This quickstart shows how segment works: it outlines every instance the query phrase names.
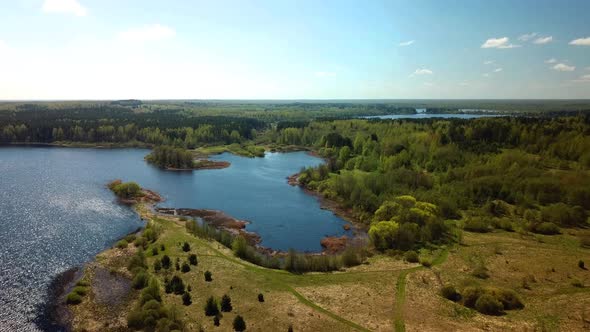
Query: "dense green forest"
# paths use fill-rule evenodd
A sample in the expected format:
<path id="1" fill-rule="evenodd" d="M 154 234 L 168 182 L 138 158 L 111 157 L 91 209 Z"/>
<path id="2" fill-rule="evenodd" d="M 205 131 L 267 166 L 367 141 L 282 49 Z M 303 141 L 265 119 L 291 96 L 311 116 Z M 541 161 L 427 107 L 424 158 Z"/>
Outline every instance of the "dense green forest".
<path id="1" fill-rule="evenodd" d="M 352 209 L 359 220 L 371 225 L 369 233 L 377 248 L 411 249 L 415 246 L 448 238 L 450 229 L 444 220 L 461 219 L 465 228 L 484 232 L 496 228 L 511 230 L 521 229 L 542 233 L 558 233 L 560 227 L 587 226 L 587 211 L 590 207 L 590 118 L 585 116 L 544 119 L 523 117 L 485 118 L 470 120 L 443 120 L 403 121 L 372 120 L 314 121 L 303 127 L 285 128 L 268 133 L 268 139 L 276 143 L 313 146 L 328 162 L 318 167 L 302 170 L 299 180 L 305 186 L 339 202 Z"/>
<path id="2" fill-rule="evenodd" d="M 191 169 L 195 166 L 193 154 L 189 151 L 181 148 L 176 148 L 168 146 L 156 146 L 153 150 L 146 158 L 147 161 L 159 167 L 164 168 L 187 169 Z"/>

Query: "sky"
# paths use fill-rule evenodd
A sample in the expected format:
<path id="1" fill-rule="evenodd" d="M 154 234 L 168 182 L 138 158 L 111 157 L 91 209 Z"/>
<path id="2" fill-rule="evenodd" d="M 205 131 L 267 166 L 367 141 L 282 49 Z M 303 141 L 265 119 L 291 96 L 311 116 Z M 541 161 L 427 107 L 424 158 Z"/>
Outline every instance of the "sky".
<path id="1" fill-rule="evenodd" d="M 590 97 L 590 0 L 385 0 L 321 0 L 235 0 L 0 0 L 0 100 L 129 99 L 539 99 L 545 98 L 586 99 Z"/>

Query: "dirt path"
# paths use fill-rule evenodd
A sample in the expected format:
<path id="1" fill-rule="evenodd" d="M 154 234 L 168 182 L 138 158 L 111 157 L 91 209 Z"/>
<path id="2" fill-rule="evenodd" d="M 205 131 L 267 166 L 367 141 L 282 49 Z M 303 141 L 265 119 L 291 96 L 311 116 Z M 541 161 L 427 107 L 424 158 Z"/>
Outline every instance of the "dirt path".
<path id="1" fill-rule="evenodd" d="M 427 268 L 423 266 L 418 266 L 402 271 L 398 278 L 396 285 L 396 294 L 394 316 L 394 330 L 397 332 L 405 332 L 405 323 L 403 315 L 404 311 L 403 309 L 405 301 L 405 292 L 407 276 L 410 274 L 423 269 Z M 433 262 L 432 265 L 433 266 L 439 265 L 445 262 L 448 256 L 448 250 L 444 250 L 439 254 Z"/>

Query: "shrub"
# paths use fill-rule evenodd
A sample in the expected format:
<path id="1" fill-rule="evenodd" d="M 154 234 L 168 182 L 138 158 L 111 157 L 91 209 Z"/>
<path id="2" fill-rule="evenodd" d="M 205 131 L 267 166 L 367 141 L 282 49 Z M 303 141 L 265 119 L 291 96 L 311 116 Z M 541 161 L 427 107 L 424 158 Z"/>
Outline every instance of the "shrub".
<path id="1" fill-rule="evenodd" d="M 423 257 L 425 258 L 420 258 L 420 264 L 424 266 L 425 267 L 431 267 L 432 265 L 432 260 L 428 258 L 427 258 Z"/>
<path id="2" fill-rule="evenodd" d="M 346 267 L 350 267 L 355 266 L 360 264 L 360 260 L 354 248 L 349 247 L 345 249 L 341 256 L 342 260 L 342 264 Z"/>
<path id="3" fill-rule="evenodd" d="M 168 269 L 170 268 L 171 261 L 169 256 L 165 255 L 164 255 L 161 260 L 161 264 L 163 268 L 167 270 Z"/>
<path id="4" fill-rule="evenodd" d="M 585 269 L 585 264 L 583 260 L 579 260 L 578 263 L 578 267 L 581 269 Z"/>
<path id="5" fill-rule="evenodd" d="M 474 287 L 470 286 L 465 288 L 462 293 L 463 301 L 464 305 L 467 307 L 471 308 L 475 308 L 475 304 L 478 298 L 484 293 L 482 288 L 478 287 Z"/>
<path id="6" fill-rule="evenodd" d="M 238 332 L 242 332 L 246 330 L 246 324 L 242 316 L 238 315 L 239 316 L 236 316 L 233 322 L 233 326 L 234 330 Z"/>
<path id="7" fill-rule="evenodd" d="M 188 242 L 184 242 L 183 247 L 182 245 L 182 250 L 185 252 L 189 252 L 191 250 L 190 246 Z"/>
<path id="8" fill-rule="evenodd" d="M 265 302 L 264 295 L 261 293 L 259 293 L 258 296 L 258 301 L 261 302 Z"/>
<path id="9" fill-rule="evenodd" d="M 135 276 L 132 281 L 132 287 L 136 289 L 142 289 L 147 286 L 148 282 L 148 275 L 143 271 L 142 271 L 135 275 Z"/>
<path id="10" fill-rule="evenodd" d="M 118 197 L 123 198 L 132 198 L 137 197 L 141 195 L 141 189 L 138 184 L 134 182 L 118 183 L 112 182 L 109 187 Z"/>
<path id="11" fill-rule="evenodd" d="M 227 295 L 223 295 L 222 299 L 221 300 L 221 311 L 224 312 L 231 312 L 233 308 L 231 302 L 231 298 Z"/>
<path id="12" fill-rule="evenodd" d="M 186 273 L 190 271 L 190 266 L 186 262 L 184 263 L 183 263 L 181 268 L 181 272 Z"/>
<path id="13" fill-rule="evenodd" d="M 454 302 L 456 302 L 460 300 L 461 299 L 461 295 L 457 292 L 454 286 L 450 285 L 445 285 L 441 290 L 441 295 L 445 298 Z"/>
<path id="14" fill-rule="evenodd" d="M 412 263 L 416 263 L 419 262 L 419 257 L 416 251 L 410 250 L 412 251 L 407 251 L 404 255 L 404 259 L 408 262 Z"/>
<path id="15" fill-rule="evenodd" d="M 507 310 L 521 309 L 525 307 L 518 295 L 512 290 L 495 288 L 491 288 L 486 291 L 495 297 L 496 299 L 502 303 L 504 309 Z"/>
<path id="16" fill-rule="evenodd" d="M 218 304 L 214 297 L 212 296 L 207 299 L 205 307 L 205 315 L 208 316 L 215 316 L 219 314 L 219 311 Z"/>
<path id="17" fill-rule="evenodd" d="M 116 247 L 120 249 L 124 249 L 128 247 L 128 242 L 124 239 L 121 240 L 116 243 Z"/>
<path id="18" fill-rule="evenodd" d="M 536 233 L 547 235 L 552 235 L 561 233 L 560 232 L 559 227 L 555 224 L 551 222 L 543 222 L 534 226 L 532 231 Z"/>
<path id="19" fill-rule="evenodd" d="M 88 281 L 84 280 L 79 280 L 76 284 L 76 286 L 89 287 L 90 285 L 90 283 Z"/>
<path id="20" fill-rule="evenodd" d="M 72 292 L 73 292 L 83 297 L 83 296 L 87 295 L 88 291 L 88 288 L 83 286 L 77 286 L 73 288 Z"/>
<path id="21" fill-rule="evenodd" d="M 579 288 L 583 288 L 584 286 L 582 282 L 580 280 L 576 279 L 574 280 L 573 280 L 571 284 L 572 284 L 572 286 Z"/>
<path id="22" fill-rule="evenodd" d="M 487 294 L 483 294 L 476 300 L 475 304 L 475 308 L 478 312 L 489 315 L 499 315 L 503 313 L 503 304 L 491 295 Z"/>
<path id="23" fill-rule="evenodd" d="M 160 246 L 160 251 L 165 251 L 165 246 L 166 245 L 162 244 Z"/>
<path id="24" fill-rule="evenodd" d="M 288 328 L 288 332 L 293 332 L 293 326 L 290 324 Z"/>
<path id="25" fill-rule="evenodd" d="M 154 271 L 157 272 L 161 270 L 162 266 L 161 262 L 160 260 L 156 260 L 154 263 Z"/>
<path id="26" fill-rule="evenodd" d="M 158 254 L 158 248 L 159 247 L 155 246 L 153 247 L 152 248 L 152 256 L 157 256 Z"/>
<path id="27" fill-rule="evenodd" d="M 191 297 L 189 293 L 185 292 L 182 296 L 183 305 L 188 306 L 192 304 L 192 302 Z"/>
<path id="28" fill-rule="evenodd" d="M 66 303 L 69 304 L 74 305 L 78 304 L 82 302 L 82 298 L 78 293 L 74 292 L 70 292 L 67 296 L 66 299 Z"/>
<path id="29" fill-rule="evenodd" d="M 219 326 L 220 324 L 220 319 L 218 315 L 214 316 L 213 320 L 214 326 Z"/>
<path id="30" fill-rule="evenodd" d="M 204 277 L 206 282 L 211 282 L 212 280 L 212 273 L 209 271 L 205 271 L 204 273 Z"/>
<path id="31" fill-rule="evenodd" d="M 129 243 L 130 243 L 134 242 L 137 237 L 136 234 L 130 234 L 126 236 L 125 237 L 124 239 Z"/>
<path id="32" fill-rule="evenodd" d="M 191 254 L 189 257 L 189 263 L 192 265 L 196 265 L 194 266 L 198 265 L 198 263 L 197 256 L 195 254 Z"/>
<path id="33" fill-rule="evenodd" d="M 165 289 L 166 293 L 173 293 L 179 295 L 183 294 L 185 291 L 185 286 L 183 280 L 179 277 L 175 275 L 170 281 L 165 284 Z"/>
<path id="34" fill-rule="evenodd" d="M 158 280 L 155 278 L 150 278 L 149 283 L 148 281 L 148 286 L 146 287 L 141 291 L 140 302 L 142 304 L 152 301 L 161 302 L 160 286 Z"/>
<path id="35" fill-rule="evenodd" d="M 146 248 L 148 244 L 146 238 L 142 237 L 138 237 L 134 242 L 135 247 L 140 247 L 144 249 Z"/>
<path id="36" fill-rule="evenodd" d="M 139 269 L 147 269 L 146 260 L 143 250 L 139 249 L 136 253 L 137 254 L 133 255 L 129 262 L 127 267 L 129 271 L 133 272 L 138 270 Z"/>
<path id="37" fill-rule="evenodd" d="M 486 233 L 490 231 L 489 225 L 489 221 L 486 219 L 479 217 L 473 217 L 471 218 L 470 218 L 465 222 L 464 229 L 471 232 Z"/>

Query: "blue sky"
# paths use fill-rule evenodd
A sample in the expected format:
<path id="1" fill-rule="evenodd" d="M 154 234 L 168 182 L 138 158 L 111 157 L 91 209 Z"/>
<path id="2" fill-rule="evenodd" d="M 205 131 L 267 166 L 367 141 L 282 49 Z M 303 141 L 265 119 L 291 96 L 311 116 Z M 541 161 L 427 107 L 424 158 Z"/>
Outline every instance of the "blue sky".
<path id="1" fill-rule="evenodd" d="M 159 99 L 191 98 L 198 99 L 295 99 L 530 98 L 590 98 L 590 0 L 516 0 L 322 1 L 304 1 L 86 0 L 13 0 L 0 3 L 0 99 L 113 99 L 126 98 Z"/>

